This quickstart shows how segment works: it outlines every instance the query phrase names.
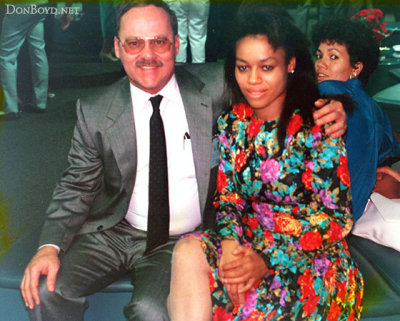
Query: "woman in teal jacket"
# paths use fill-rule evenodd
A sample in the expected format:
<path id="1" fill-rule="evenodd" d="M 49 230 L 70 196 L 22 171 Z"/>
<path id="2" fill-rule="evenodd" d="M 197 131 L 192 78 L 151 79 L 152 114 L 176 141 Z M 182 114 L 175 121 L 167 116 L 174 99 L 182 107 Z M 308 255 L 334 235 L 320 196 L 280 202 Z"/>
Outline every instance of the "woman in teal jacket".
<path id="1" fill-rule="evenodd" d="M 362 214 L 375 184 L 377 167 L 389 158 L 400 156 L 400 147 L 393 135 L 391 124 L 387 116 L 377 103 L 365 92 L 363 86 L 377 66 L 379 57 L 379 46 L 372 33 L 361 22 L 353 21 L 347 19 L 331 18 L 320 23 L 314 28 L 312 39 L 316 49 L 316 58 L 315 67 L 319 84 L 319 90 L 322 95 L 349 95 L 354 105 L 352 112 L 347 112 L 347 119 L 348 127 L 345 141 L 348 154 L 348 165 L 350 174 L 353 204 L 353 216 L 356 221 Z"/>

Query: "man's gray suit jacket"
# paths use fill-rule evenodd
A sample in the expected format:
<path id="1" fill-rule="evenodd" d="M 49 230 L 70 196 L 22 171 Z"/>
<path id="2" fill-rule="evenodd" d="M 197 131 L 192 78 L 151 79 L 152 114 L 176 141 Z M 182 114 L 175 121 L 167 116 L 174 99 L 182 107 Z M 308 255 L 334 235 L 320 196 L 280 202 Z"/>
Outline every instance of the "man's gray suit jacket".
<path id="1" fill-rule="evenodd" d="M 135 183 L 137 156 L 136 142 L 138 138 L 135 133 L 133 113 L 128 79 L 125 77 L 98 94 L 78 101 L 77 110 L 78 117 L 68 157 L 69 165 L 56 187 L 48 209 L 39 244 L 54 244 L 66 251 L 76 235 L 109 229 L 121 221 L 126 214 Z M 212 213 L 212 197 L 216 184 L 216 168 L 218 155 L 212 147 L 213 135 L 217 117 L 226 105 L 223 95 L 222 67 L 217 63 L 196 66 L 177 66 L 175 73 L 185 108 L 190 133 L 201 208 L 203 216 L 203 227 L 209 227 L 213 220 Z"/>

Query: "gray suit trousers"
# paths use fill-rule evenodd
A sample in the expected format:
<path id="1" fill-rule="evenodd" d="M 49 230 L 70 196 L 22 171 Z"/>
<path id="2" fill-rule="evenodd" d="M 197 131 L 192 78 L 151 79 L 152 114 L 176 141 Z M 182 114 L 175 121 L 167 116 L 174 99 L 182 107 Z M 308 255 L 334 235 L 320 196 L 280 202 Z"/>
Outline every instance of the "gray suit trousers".
<path id="1" fill-rule="evenodd" d="M 68 251 L 61 256 L 61 267 L 57 276 L 56 289 L 53 293 L 47 291 L 45 276 L 41 279 L 39 289 L 41 304 L 30 312 L 30 319 L 37 321 L 79 321 L 84 320 L 84 312 L 88 306 L 85 297 L 100 290 L 127 273 L 131 274 L 132 282 L 134 289 L 131 300 L 124 308 L 124 313 L 128 321 L 142 321 L 146 320 L 159 321 L 169 321 L 166 305 L 166 301 L 169 291 L 171 254 L 175 243 L 178 237 L 171 237 L 168 243 L 154 250 L 147 256 L 143 255 L 146 244 L 146 233 L 133 228 L 124 220 L 111 229 L 95 233 L 84 234 L 77 237 Z"/>

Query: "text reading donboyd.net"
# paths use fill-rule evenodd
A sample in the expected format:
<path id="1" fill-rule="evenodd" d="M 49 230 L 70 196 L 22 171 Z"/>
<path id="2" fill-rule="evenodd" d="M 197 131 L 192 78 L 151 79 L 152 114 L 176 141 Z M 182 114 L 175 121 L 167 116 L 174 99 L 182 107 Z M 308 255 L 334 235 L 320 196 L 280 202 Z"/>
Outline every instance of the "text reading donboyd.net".
<path id="1" fill-rule="evenodd" d="M 6 4 L 5 14 L 28 14 L 51 15 L 61 15 L 65 14 L 72 15 L 79 15 L 79 8 L 71 6 L 72 7 L 60 7 L 62 8 L 51 6 L 46 6 L 34 4 L 24 5 L 20 5 Z"/>

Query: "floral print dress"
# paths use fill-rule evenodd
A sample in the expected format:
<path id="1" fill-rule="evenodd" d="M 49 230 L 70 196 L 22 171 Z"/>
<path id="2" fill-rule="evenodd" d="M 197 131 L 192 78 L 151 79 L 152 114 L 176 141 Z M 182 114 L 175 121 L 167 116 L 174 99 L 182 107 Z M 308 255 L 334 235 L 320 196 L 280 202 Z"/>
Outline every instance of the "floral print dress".
<path id="1" fill-rule="evenodd" d="M 301 116 L 296 111 L 288 124 L 284 151 L 278 157 L 277 121 L 263 122 L 252 117 L 253 111 L 247 104 L 233 105 L 232 111 L 221 116 L 218 121 L 220 158 L 215 205 L 217 209 L 216 229 L 190 236 L 199 239 L 211 267 L 210 276 L 210 286 L 213 308 L 213 320 L 356 320 L 360 318 L 363 284 L 362 276 L 351 257 L 345 239 L 352 226 L 350 185 L 346 152 L 341 139 L 332 139 L 318 126 L 311 127 L 303 123 Z M 269 271 L 246 295 L 245 305 L 241 307 L 233 306 L 223 285 L 218 278 L 218 266 L 221 255 L 220 241 L 226 239 L 237 240 L 241 245 L 250 247 L 262 256 Z"/>

